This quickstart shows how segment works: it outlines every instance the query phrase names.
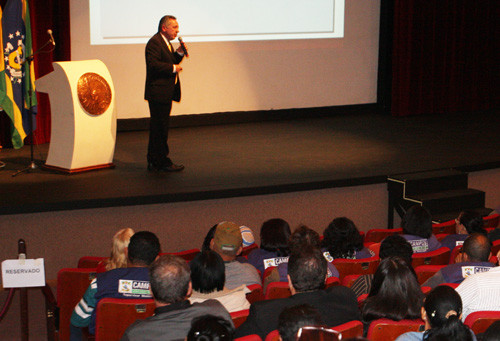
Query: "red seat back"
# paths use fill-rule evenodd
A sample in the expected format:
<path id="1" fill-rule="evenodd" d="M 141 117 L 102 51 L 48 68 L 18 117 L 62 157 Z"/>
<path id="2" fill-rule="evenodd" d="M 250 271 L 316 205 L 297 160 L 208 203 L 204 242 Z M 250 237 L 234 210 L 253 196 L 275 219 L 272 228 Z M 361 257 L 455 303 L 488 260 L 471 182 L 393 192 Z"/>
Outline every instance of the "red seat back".
<path id="1" fill-rule="evenodd" d="M 455 220 L 451 220 L 446 222 L 440 223 L 432 224 L 432 230 L 434 235 L 441 234 L 454 234 L 456 231 L 456 224 Z"/>
<path id="2" fill-rule="evenodd" d="M 420 253 L 414 253 L 412 257 L 412 264 L 414 268 L 423 265 L 445 265 L 449 263 L 450 257 L 450 251 L 447 247 L 442 247 L 436 250 L 428 252 Z"/>
<path id="3" fill-rule="evenodd" d="M 464 323 L 471 328 L 473 332 L 477 335 L 479 333 L 484 333 L 488 327 L 496 321 L 500 319 L 500 311 L 477 311 L 479 312 L 474 312 L 468 315 L 465 320 Z"/>
<path id="4" fill-rule="evenodd" d="M 342 337 L 342 340 L 346 340 L 350 338 L 354 338 L 363 336 L 363 326 L 362 322 L 358 321 L 351 321 L 331 328 L 341 333 Z"/>
<path id="5" fill-rule="evenodd" d="M 379 243 L 388 236 L 395 234 L 402 234 L 402 228 L 398 228 L 396 229 L 372 229 L 368 230 L 365 236 L 364 242 L 367 243 L 371 242 L 372 243 Z"/>
<path id="6" fill-rule="evenodd" d="M 379 319 L 370 323 L 368 331 L 367 338 L 372 341 L 392 341 L 402 334 L 412 331 L 418 331 L 420 327 L 424 325 L 424 323 L 421 319 L 411 320 L 407 320 L 395 321 L 387 319 Z"/>
<path id="7" fill-rule="evenodd" d="M 230 315 L 235 327 L 236 328 L 237 328 L 246 321 L 247 318 L 249 314 L 249 309 L 244 309 L 246 310 L 235 311 L 237 312 L 231 312 Z"/>
<path id="8" fill-rule="evenodd" d="M 352 259 L 336 259 L 332 262 L 339 272 L 339 278 L 341 282 L 345 276 L 346 277 L 348 275 L 374 274 L 381 260 L 377 257 L 370 257 L 372 258 L 350 260 Z"/>
<path id="9" fill-rule="evenodd" d="M 119 341 L 128 327 L 138 319 L 144 319 L 154 314 L 155 304 L 153 299 L 126 299 L 104 298 L 99 301 L 96 310 L 96 330 L 95 337 L 96 341 Z"/>
<path id="10" fill-rule="evenodd" d="M 266 289 L 265 296 L 266 301 L 268 299 L 286 298 L 291 296 L 291 292 L 288 285 L 288 282 L 270 282 Z"/>
<path id="11" fill-rule="evenodd" d="M 70 321 L 71 315 L 76 305 L 80 301 L 92 280 L 96 277 L 96 269 L 82 268 L 64 268 L 59 271 L 57 277 L 57 304 L 59 308 L 59 339 L 62 341 L 67 341 L 70 337 Z"/>
<path id="12" fill-rule="evenodd" d="M 419 284 L 421 285 L 440 270 L 446 266 L 444 265 L 420 265 L 422 266 L 418 266 L 415 270 Z"/>

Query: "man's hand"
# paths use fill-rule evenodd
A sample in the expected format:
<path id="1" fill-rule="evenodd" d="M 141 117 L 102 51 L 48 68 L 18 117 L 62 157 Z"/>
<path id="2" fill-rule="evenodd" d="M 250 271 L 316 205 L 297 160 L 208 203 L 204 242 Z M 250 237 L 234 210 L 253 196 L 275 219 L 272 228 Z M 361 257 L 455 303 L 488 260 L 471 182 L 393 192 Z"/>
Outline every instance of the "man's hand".
<path id="1" fill-rule="evenodd" d="M 175 66 L 175 72 L 179 73 L 179 72 L 183 70 L 181 66 L 178 64 L 173 65 Z"/>

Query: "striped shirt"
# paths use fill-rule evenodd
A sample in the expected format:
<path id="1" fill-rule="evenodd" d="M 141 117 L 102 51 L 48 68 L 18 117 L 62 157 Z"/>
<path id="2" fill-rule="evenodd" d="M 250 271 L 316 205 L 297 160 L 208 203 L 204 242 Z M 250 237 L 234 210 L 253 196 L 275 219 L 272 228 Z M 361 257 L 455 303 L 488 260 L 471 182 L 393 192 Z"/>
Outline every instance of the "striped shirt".
<path id="1" fill-rule="evenodd" d="M 463 305 L 463 313 L 462 320 L 464 320 L 470 313 L 478 311 L 500 311 L 500 267 L 493 267 L 490 271 L 482 273 L 475 274 L 467 278 L 458 286 L 456 290 L 461 296 Z"/>

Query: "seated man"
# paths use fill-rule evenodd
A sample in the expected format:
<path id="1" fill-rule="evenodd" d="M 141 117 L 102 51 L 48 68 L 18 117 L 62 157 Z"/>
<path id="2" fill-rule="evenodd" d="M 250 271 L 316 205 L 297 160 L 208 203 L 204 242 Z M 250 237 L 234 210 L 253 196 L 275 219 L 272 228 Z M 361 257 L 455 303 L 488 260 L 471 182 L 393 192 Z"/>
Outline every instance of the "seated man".
<path id="1" fill-rule="evenodd" d="M 80 328 L 89 327 L 89 333 L 95 334 L 95 309 L 99 301 L 103 298 L 151 298 L 149 287 L 149 283 L 148 266 L 157 258 L 160 251 L 160 244 L 156 235 L 151 232 L 145 231 L 141 231 L 136 233 L 130 238 L 130 242 L 126 251 L 128 262 L 128 267 L 114 269 L 100 274 L 93 280 L 80 301 L 75 308 L 71 317 L 71 340 L 78 340 L 82 338 L 82 334 Z M 141 284 L 135 287 L 141 288 L 130 291 L 130 282 Z"/>
<path id="2" fill-rule="evenodd" d="M 489 271 L 494 265 L 488 261 L 491 255 L 491 244 L 486 236 L 480 233 L 472 233 L 465 241 L 463 245 L 462 252 L 457 258 L 458 262 L 444 267 L 426 281 L 422 286 L 428 286 L 433 288 L 443 283 L 460 283 L 467 277 L 477 273 Z"/>
<path id="3" fill-rule="evenodd" d="M 150 341 L 161 340 L 184 340 L 188 333 L 191 327 L 192 320 L 197 317 L 210 314 L 227 320 L 232 327 L 234 327 L 230 315 L 220 302 L 213 300 L 207 300 L 201 303 L 195 303 L 191 304 L 188 299 L 192 291 L 192 286 L 190 276 L 190 269 L 186 261 L 179 257 L 171 255 L 164 255 L 152 264 L 150 271 L 151 290 L 156 304 L 155 315 L 135 322 L 127 329 L 121 340 L 146 340 Z"/>
<path id="4" fill-rule="evenodd" d="M 463 305 L 462 322 L 471 313 L 478 311 L 500 311 L 500 300 L 498 299 L 500 296 L 500 266 L 497 266 L 490 269 L 489 271 L 472 275 L 468 277 L 458 286 L 456 290 L 461 297 Z M 497 253 L 497 259 L 500 255 L 500 252 Z"/>
<path id="5" fill-rule="evenodd" d="M 210 244 L 211 249 L 220 255 L 224 262 L 225 266 L 225 274 L 226 278 L 225 287 L 228 289 L 234 289 L 242 285 L 248 286 L 254 284 L 261 284 L 261 277 L 255 267 L 250 264 L 238 262 L 236 258 L 242 252 L 242 238 L 239 226 L 232 222 L 222 222 L 217 225 L 213 238 Z"/>
<path id="6" fill-rule="evenodd" d="M 288 281 L 292 296 L 287 298 L 268 300 L 256 302 L 251 305 L 248 318 L 236 331 L 235 337 L 240 337 L 252 334 L 258 334 L 263 340 L 268 333 L 278 328 L 278 318 L 283 309 L 300 304 L 308 304 L 317 309 L 322 317 L 326 326 L 336 326 L 354 320 L 361 320 L 356 297 L 348 287 L 336 286 L 323 291 L 327 274 L 327 262 L 321 251 L 316 248 L 307 248 L 300 252 L 294 253 L 290 256 L 288 264 Z"/>

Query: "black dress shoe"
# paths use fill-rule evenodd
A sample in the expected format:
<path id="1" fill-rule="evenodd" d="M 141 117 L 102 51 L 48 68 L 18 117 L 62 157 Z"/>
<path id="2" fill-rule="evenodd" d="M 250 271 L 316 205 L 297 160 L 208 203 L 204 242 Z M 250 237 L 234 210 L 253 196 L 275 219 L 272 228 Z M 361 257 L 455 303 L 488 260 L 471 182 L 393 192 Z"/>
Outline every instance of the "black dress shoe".
<path id="1" fill-rule="evenodd" d="M 181 171 L 185 168 L 184 165 L 178 165 L 173 163 L 167 166 L 162 167 L 162 169 L 161 170 L 169 172 L 176 172 Z"/>

